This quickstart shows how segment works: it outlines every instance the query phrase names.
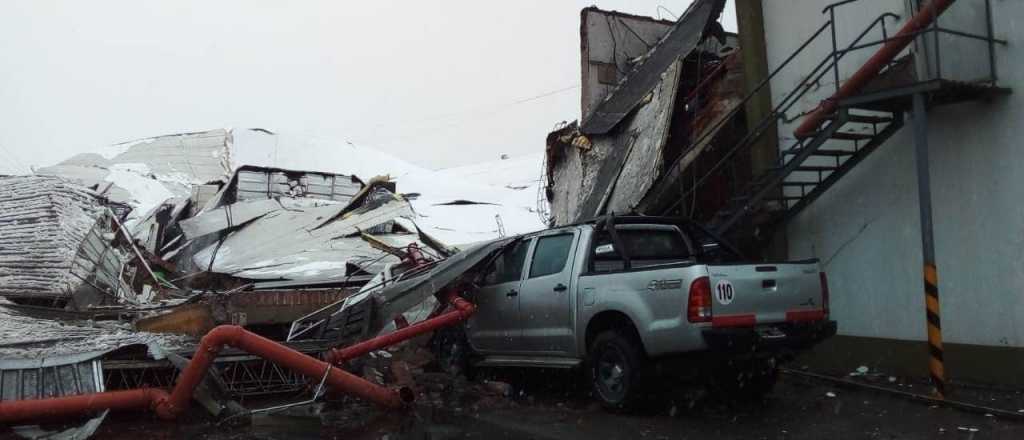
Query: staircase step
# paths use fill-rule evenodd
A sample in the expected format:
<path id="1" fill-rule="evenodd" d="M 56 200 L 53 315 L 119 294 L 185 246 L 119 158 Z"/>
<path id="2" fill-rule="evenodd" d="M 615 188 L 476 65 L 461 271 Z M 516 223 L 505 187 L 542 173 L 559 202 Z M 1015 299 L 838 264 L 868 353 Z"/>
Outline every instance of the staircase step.
<path id="1" fill-rule="evenodd" d="M 847 117 L 847 121 L 850 122 L 871 124 L 888 123 L 893 121 L 892 117 L 862 115 L 848 114 Z"/>
<path id="2" fill-rule="evenodd" d="M 830 137 L 831 139 L 844 140 L 850 140 L 854 141 L 867 140 L 871 139 L 875 136 L 871 134 L 852 133 L 844 132 L 834 132 Z"/>
<path id="3" fill-rule="evenodd" d="M 861 124 L 886 124 L 894 121 L 891 117 L 847 114 L 846 118 L 846 122 L 851 122 Z M 827 118 L 834 121 L 839 118 L 837 115 L 832 115 Z"/>
<path id="4" fill-rule="evenodd" d="M 796 187 L 815 186 L 821 183 L 819 182 L 812 182 L 792 181 L 787 182 L 783 182 L 782 185 L 784 187 Z"/>
<path id="5" fill-rule="evenodd" d="M 815 166 L 806 165 L 797 167 L 794 171 L 812 171 L 816 172 L 829 171 L 833 171 L 837 169 L 837 167 L 823 166 Z"/>
<path id="6" fill-rule="evenodd" d="M 819 149 L 815 151 L 810 155 L 819 156 L 828 156 L 833 157 L 850 156 L 856 153 L 852 150 L 830 149 Z M 798 150 L 791 150 L 783 152 L 784 155 L 795 155 L 801 152 Z"/>

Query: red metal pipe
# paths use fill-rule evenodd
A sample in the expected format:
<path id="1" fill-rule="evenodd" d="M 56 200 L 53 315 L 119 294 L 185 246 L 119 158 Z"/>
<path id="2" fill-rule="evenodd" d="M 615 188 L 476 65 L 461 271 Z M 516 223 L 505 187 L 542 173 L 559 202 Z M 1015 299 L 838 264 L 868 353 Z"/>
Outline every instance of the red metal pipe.
<path id="1" fill-rule="evenodd" d="M 847 79 L 833 96 L 823 101 L 796 129 L 794 133 L 797 138 L 804 138 L 812 136 L 829 116 L 837 110 L 839 101 L 855 95 L 874 78 L 879 74 L 881 70 L 912 42 L 917 33 L 923 30 L 934 22 L 935 18 L 944 12 L 957 0 L 932 0 L 920 9 L 917 14 L 910 18 L 905 25 L 852 75 Z"/>
<path id="2" fill-rule="evenodd" d="M 330 350 L 325 356 L 329 362 L 321 361 L 266 338 L 247 331 L 238 326 L 226 325 L 218 326 L 204 336 L 192 359 L 180 375 L 171 394 L 159 389 L 147 388 L 54 398 L 13 401 L 0 401 L 0 422 L 6 423 L 30 419 L 74 415 L 105 409 L 152 409 L 159 417 L 169 420 L 176 418 L 188 405 L 195 389 L 207 372 L 220 351 L 226 344 L 258 356 L 308 377 L 316 379 L 326 376 L 325 383 L 338 391 L 352 394 L 385 407 L 398 408 L 414 398 L 407 389 L 388 389 L 360 378 L 332 365 L 465 320 L 475 313 L 477 307 L 454 293 L 449 293 L 446 302 L 453 306 L 454 310 L 389 333 L 340 350 Z"/>
<path id="3" fill-rule="evenodd" d="M 395 344 L 432 331 L 458 323 L 467 319 L 475 313 L 476 309 L 475 305 L 454 294 L 450 294 L 447 300 L 455 309 L 448 312 L 381 336 L 341 349 L 332 349 L 325 355 L 325 359 L 332 364 L 337 364 Z"/>
<path id="4" fill-rule="evenodd" d="M 107 409 L 117 410 L 146 408 L 155 409 L 158 404 L 167 400 L 169 395 L 163 390 L 151 388 L 140 388 L 131 390 L 107 392 L 54 398 L 11 401 L 0 401 L 0 424 L 31 419 L 53 418 L 70 416 Z"/>
<path id="5" fill-rule="evenodd" d="M 202 340 L 200 345 L 192 359 L 180 376 L 170 396 L 166 401 L 158 403 L 156 411 L 162 418 L 172 419 L 187 406 L 195 389 L 224 345 L 230 345 L 311 378 L 318 379 L 327 374 L 325 383 L 335 390 L 355 395 L 379 405 L 391 408 L 398 408 L 404 405 L 407 396 L 401 395 L 400 391 L 379 386 L 324 362 L 294 350 L 274 341 L 249 332 L 238 326 L 222 325 L 211 330 Z"/>
<path id="6" fill-rule="evenodd" d="M 54 398 L 11 401 L 0 401 L 0 421 L 5 423 L 48 416 L 65 416 L 105 409 L 132 409 L 150 408 L 161 418 L 169 420 L 176 418 L 187 406 L 195 389 L 224 345 L 230 345 L 314 379 L 323 378 L 326 372 L 325 384 L 338 391 L 352 394 L 385 407 L 398 408 L 413 398 L 411 392 L 386 388 L 370 382 L 271 340 L 249 332 L 238 326 L 222 325 L 213 329 L 203 338 L 192 359 L 182 373 L 170 395 L 163 390 L 147 388 Z"/>

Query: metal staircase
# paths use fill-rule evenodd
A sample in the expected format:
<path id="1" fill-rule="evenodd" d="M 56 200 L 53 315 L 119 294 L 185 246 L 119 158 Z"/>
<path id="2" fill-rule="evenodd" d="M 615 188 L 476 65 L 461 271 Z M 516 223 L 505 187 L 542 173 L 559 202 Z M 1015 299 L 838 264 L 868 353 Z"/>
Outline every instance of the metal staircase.
<path id="1" fill-rule="evenodd" d="M 929 17 L 931 23 L 926 29 L 890 36 L 887 21 L 900 19 L 896 14 L 882 13 L 842 50 L 838 48 L 835 29 L 837 8 L 859 0 L 845 0 L 829 6 L 824 11 L 830 18 L 808 39 L 752 91 L 733 113 L 738 114 L 749 100 L 766 89 L 767 84 L 822 35 L 831 35 L 833 50 L 823 58 L 809 74 L 776 105 L 765 119 L 754 124 L 744 137 L 720 156 L 715 164 L 705 169 L 681 195 L 681 202 L 709 185 L 712 176 L 723 169 L 740 152 L 747 151 L 786 118 L 787 113 L 828 74 L 834 75 L 836 94 L 826 107 L 831 109 L 813 132 L 799 136 L 781 150 L 775 166 L 762 170 L 746 183 L 732 189 L 733 196 L 712 214 L 690 215 L 719 234 L 741 235 L 747 233 L 762 239 L 773 229 L 789 220 L 815 200 L 904 126 L 904 113 L 909 110 L 912 95 L 925 93 L 931 106 L 981 99 L 1010 92 L 995 85 L 994 45 L 1003 41 L 993 38 L 990 13 L 986 36 L 941 28 L 937 16 Z M 839 62 L 850 52 L 884 45 L 900 39 L 905 44 L 911 40 L 935 42 L 928 50 L 940 54 L 939 34 L 976 40 L 989 47 L 990 77 L 979 81 L 964 82 L 943 78 L 940 68 L 935 75 L 923 80 L 916 71 L 913 53 L 895 61 L 887 59 L 884 66 L 873 75 L 872 82 L 855 96 L 838 99 L 840 88 Z M 866 43 L 862 42 L 868 35 L 881 32 L 882 39 Z M 984 0 L 988 12 L 989 0 Z"/>

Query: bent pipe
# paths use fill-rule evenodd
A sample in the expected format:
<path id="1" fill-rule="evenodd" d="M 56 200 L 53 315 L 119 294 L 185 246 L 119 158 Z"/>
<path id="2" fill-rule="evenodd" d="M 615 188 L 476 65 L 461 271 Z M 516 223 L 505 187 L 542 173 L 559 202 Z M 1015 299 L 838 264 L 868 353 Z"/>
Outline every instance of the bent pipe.
<path id="1" fill-rule="evenodd" d="M 390 408 L 398 408 L 415 398 L 409 389 L 391 389 L 377 385 L 335 367 L 327 363 L 245 330 L 240 326 L 222 325 L 213 329 L 203 338 L 192 359 L 180 375 L 170 395 L 161 389 L 145 388 L 52 398 L 11 401 L 0 401 L 0 424 L 43 417 L 76 415 L 106 409 L 151 409 L 162 419 L 173 420 L 187 407 L 193 392 L 208 370 L 219 352 L 226 344 L 258 356 L 310 378 L 318 379 L 326 376 L 325 383 L 337 391 L 352 394 L 379 405 Z"/>
<path id="2" fill-rule="evenodd" d="M 924 6 L 886 43 L 873 55 L 852 75 L 848 78 L 834 95 L 821 102 L 794 131 L 795 136 L 800 139 L 813 136 L 826 119 L 837 110 L 839 101 L 853 96 L 857 93 L 879 74 L 883 68 L 911 43 L 916 35 L 934 22 L 934 20 L 953 4 L 957 0 L 932 0 Z"/>
<path id="3" fill-rule="evenodd" d="M 454 309 L 439 315 L 384 335 L 379 336 L 351 346 L 340 349 L 332 349 L 325 356 L 326 361 L 336 365 L 349 360 L 383 348 L 441 328 L 450 326 L 466 320 L 476 312 L 476 306 L 455 294 L 449 294 L 447 301 Z"/>

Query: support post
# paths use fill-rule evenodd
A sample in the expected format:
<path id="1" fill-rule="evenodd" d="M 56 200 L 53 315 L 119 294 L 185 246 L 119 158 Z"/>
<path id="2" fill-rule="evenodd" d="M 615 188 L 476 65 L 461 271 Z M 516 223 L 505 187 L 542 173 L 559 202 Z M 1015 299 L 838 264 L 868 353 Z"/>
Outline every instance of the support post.
<path id="1" fill-rule="evenodd" d="M 932 218 L 928 148 L 928 131 L 925 98 L 922 93 L 913 94 L 913 110 L 914 138 L 918 184 L 923 262 L 923 276 L 925 296 L 929 358 L 929 373 L 935 388 L 936 397 L 942 400 L 945 396 L 945 380 L 943 346 L 941 330 L 940 313 Z"/>
<path id="2" fill-rule="evenodd" d="M 764 23 L 763 5 L 761 0 L 746 0 L 735 2 L 738 25 L 738 34 L 744 79 L 745 91 L 750 94 L 769 76 L 771 71 L 768 64 Z M 777 165 L 779 147 L 777 124 L 773 122 L 750 147 L 750 178 L 755 178 Z M 753 130 L 756 125 L 772 116 L 773 105 L 770 85 L 767 85 L 745 105 L 745 115 L 748 129 Z M 763 257 L 772 260 L 783 260 L 788 257 L 786 227 L 776 228 L 770 240 L 765 247 Z M 781 186 L 774 196 L 782 196 Z"/>

